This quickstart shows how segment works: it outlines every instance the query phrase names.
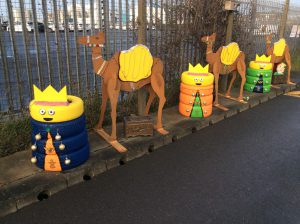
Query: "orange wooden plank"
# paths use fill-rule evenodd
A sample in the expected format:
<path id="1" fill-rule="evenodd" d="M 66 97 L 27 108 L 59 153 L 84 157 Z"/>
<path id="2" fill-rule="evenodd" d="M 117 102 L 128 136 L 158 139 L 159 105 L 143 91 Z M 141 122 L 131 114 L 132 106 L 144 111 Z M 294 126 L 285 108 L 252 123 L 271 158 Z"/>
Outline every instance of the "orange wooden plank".
<path id="1" fill-rule="evenodd" d="M 243 100 L 239 100 L 236 98 L 229 96 L 225 96 L 224 94 L 220 94 L 220 92 L 218 95 L 226 98 L 240 103 L 246 104 L 249 103 Z"/>
<path id="2" fill-rule="evenodd" d="M 118 152 L 123 153 L 127 151 L 127 149 L 116 140 L 111 141 L 110 138 L 110 136 L 103 130 L 105 129 L 94 129 L 94 131 L 98 134 L 107 142 L 115 148 Z"/>

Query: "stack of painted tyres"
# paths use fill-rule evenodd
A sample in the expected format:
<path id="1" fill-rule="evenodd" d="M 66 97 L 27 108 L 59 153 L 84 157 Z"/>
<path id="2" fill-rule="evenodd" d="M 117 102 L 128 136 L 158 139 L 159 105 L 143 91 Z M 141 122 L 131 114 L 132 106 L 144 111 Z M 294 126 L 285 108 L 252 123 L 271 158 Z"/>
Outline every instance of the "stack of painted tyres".
<path id="1" fill-rule="evenodd" d="M 256 55 L 256 60 L 250 62 L 249 68 L 247 68 L 246 81 L 244 88 L 246 91 L 258 93 L 266 93 L 270 92 L 271 87 L 272 75 L 272 63 L 270 63 L 271 57 L 266 57 L 265 55 L 261 56 Z"/>
<path id="2" fill-rule="evenodd" d="M 70 169 L 78 166 L 84 163 L 89 157 L 89 148 L 88 135 L 85 126 L 85 119 L 83 102 L 79 97 L 68 95 L 62 89 L 59 93 L 49 85 L 43 93 L 34 86 L 35 98 L 30 104 L 32 135 L 31 139 L 32 141 L 32 157 L 31 161 L 41 168 L 48 171 L 61 171 Z M 67 100 L 61 100 L 63 94 Z M 53 163 L 50 165 L 47 163 Z"/>
<path id="3" fill-rule="evenodd" d="M 213 88 L 214 78 L 213 74 L 208 72 L 209 68 L 208 65 L 204 68 L 198 63 L 194 68 L 190 63 L 189 67 L 189 71 L 183 72 L 182 77 L 181 75 L 180 93 L 179 112 L 183 115 L 189 117 L 208 117 L 212 114 L 213 94 Z"/>

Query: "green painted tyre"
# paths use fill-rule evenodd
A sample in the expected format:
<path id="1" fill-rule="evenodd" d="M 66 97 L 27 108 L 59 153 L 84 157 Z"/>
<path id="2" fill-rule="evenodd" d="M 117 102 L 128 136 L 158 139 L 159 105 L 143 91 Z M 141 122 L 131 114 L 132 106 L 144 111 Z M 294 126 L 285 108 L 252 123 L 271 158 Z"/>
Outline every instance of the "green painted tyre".
<path id="1" fill-rule="evenodd" d="M 248 76 L 247 74 L 246 78 L 246 82 L 250 84 L 255 84 L 253 85 L 257 84 L 258 80 L 259 82 L 259 77 Z M 263 83 L 264 87 L 266 85 L 270 85 L 272 80 L 272 78 L 270 77 L 266 78 L 265 76 L 263 79 Z"/>
<path id="2" fill-rule="evenodd" d="M 254 89 L 255 91 L 255 86 L 257 85 L 253 84 L 245 83 L 244 87 L 244 91 L 245 90 L 249 92 L 255 92 Z M 271 86 L 272 85 L 263 85 L 263 93 L 267 93 L 270 92 Z"/>
<path id="3" fill-rule="evenodd" d="M 263 78 L 268 78 L 272 77 L 272 70 L 260 70 L 249 68 L 247 68 L 247 76 L 258 77 L 261 75 L 263 75 Z"/>

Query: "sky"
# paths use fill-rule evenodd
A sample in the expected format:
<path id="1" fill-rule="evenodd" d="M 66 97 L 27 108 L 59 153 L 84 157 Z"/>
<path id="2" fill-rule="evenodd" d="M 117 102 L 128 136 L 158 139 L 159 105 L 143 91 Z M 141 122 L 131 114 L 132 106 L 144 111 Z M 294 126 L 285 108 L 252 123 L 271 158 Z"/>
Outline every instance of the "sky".
<path id="1" fill-rule="evenodd" d="M 290 0 L 290 5 L 295 5 L 300 6 L 300 0 Z"/>

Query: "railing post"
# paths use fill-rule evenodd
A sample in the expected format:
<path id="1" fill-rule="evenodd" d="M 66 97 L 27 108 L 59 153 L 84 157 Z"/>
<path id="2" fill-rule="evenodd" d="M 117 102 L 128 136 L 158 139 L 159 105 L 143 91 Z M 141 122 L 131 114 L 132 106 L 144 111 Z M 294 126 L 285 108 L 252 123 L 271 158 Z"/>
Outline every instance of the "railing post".
<path id="1" fill-rule="evenodd" d="M 138 25 L 138 44 L 146 44 L 146 4 L 146 0 L 138 0 L 138 21 L 137 19 Z M 146 104 L 146 93 L 145 89 L 141 89 L 139 90 L 138 91 L 138 115 L 144 115 Z"/>
<path id="2" fill-rule="evenodd" d="M 284 12 L 283 13 L 280 24 L 279 37 L 281 38 L 285 37 L 284 36 L 286 25 L 287 19 L 289 8 L 289 6 L 290 0 L 285 0 Z"/>

